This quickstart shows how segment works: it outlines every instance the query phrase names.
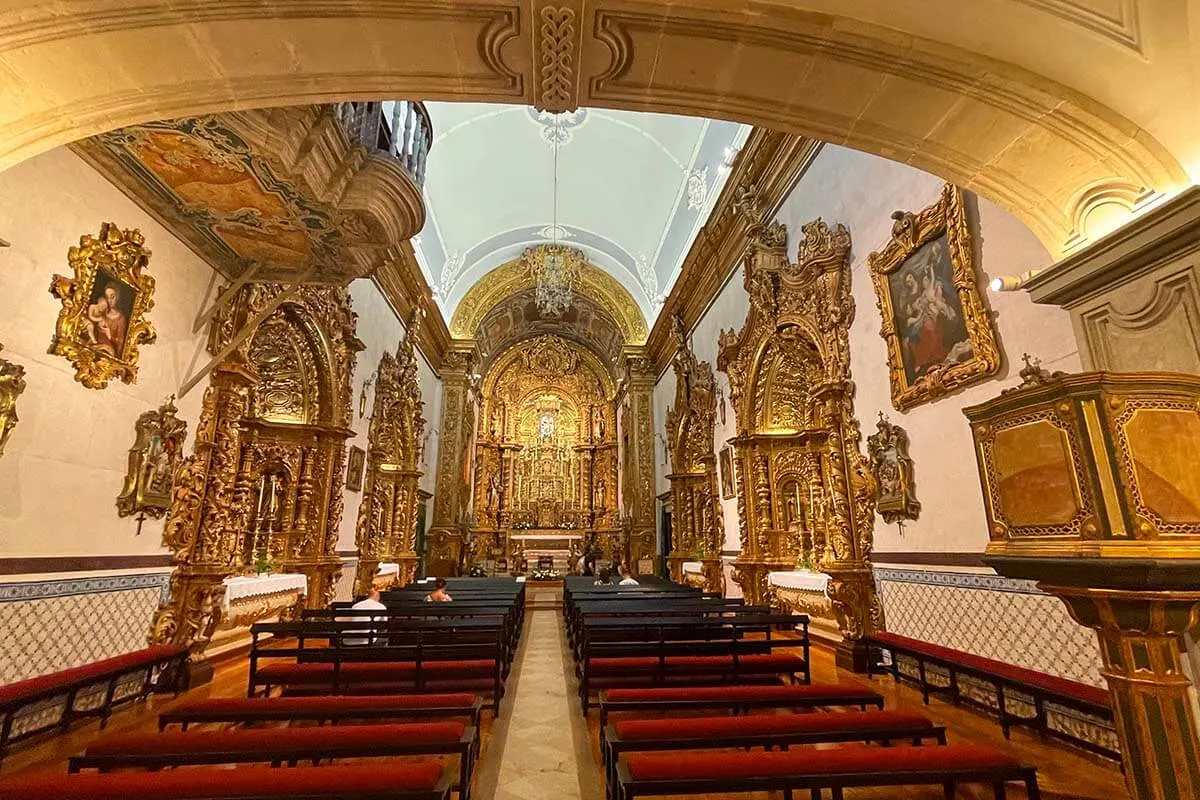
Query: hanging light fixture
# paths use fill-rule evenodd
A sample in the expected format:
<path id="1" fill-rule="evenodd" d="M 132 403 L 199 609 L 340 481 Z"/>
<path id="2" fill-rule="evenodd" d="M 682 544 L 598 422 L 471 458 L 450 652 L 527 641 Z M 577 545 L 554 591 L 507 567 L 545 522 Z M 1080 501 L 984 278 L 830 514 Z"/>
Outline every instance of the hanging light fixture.
<path id="1" fill-rule="evenodd" d="M 553 142 L 552 222 L 551 228 L 552 238 L 550 245 L 539 247 L 534 255 L 532 267 L 536 281 L 535 298 L 536 307 L 544 316 L 559 317 L 570 308 L 573 298 L 572 285 L 578 268 L 558 241 L 559 229 L 557 218 L 558 194 L 558 157 L 559 143 L 557 137 Z"/>

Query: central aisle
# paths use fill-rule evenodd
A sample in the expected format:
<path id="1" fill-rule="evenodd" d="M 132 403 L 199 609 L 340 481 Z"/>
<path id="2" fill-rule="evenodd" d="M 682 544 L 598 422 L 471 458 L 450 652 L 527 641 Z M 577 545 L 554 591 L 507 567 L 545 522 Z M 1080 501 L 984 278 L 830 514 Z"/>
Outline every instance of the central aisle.
<path id="1" fill-rule="evenodd" d="M 498 754 L 499 763 L 481 764 L 478 797 L 493 797 L 497 800 L 597 800 L 602 794 L 601 776 L 590 751 L 585 723 L 579 711 L 570 674 L 571 665 L 559 610 L 535 607 L 528 611 L 521 649 L 514 671 L 515 686 L 493 731 L 491 751 Z"/>

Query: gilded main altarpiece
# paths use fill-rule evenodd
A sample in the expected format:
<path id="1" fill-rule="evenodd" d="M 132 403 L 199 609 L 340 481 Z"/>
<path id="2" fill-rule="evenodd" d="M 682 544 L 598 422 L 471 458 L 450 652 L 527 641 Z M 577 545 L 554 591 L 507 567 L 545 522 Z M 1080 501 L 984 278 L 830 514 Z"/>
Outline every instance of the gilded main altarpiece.
<path id="1" fill-rule="evenodd" d="M 735 562 L 733 576 L 750 603 L 769 601 L 768 572 L 808 565 L 830 576 L 827 593 L 843 639 L 838 651 L 840 663 L 858 666 L 865 658 L 864 637 L 883 624 L 868 558 L 872 547 L 876 484 L 860 448 L 861 432 L 853 410 L 854 386 L 850 378 L 849 329 L 855 311 L 850 289 L 850 232 L 842 225 L 832 228 L 819 218 L 803 226 L 795 264 L 786 255 L 787 229 L 777 222 L 757 230 L 744 261 L 744 284 L 751 304 L 742 330 L 721 332 L 717 367 L 728 375 L 737 434 L 733 440 L 741 553 Z"/>
<path id="2" fill-rule="evenodd" d="M 683 565 L 687 561 L 700 562 L 702 580 L 705 590 L 722 591 L 724 583 L 720 554 L 724 541 L 724 531 L 717 476 L 717 460 L 713 447 L 717 402 L 713 369 L 710 363 L 697 361 L 681 318 L 676 315 L 671 319 L 677 348 L 672 362 L 675 378 L 675 399 L 666 416 L 667 444 L 671 467 L 668 477 L 671 486 L 672 528 L 672 552 L 667 556 L 671 579 L 684 582 Z"/>
<path id="3" fill-rule="evenodd" d="M 378 366 L 374 382 L 374 402 L 368 434 L 368 447 L 363 497 L 359 507 L 356 531 L 358 557 L 355 594 L 366 594 L 373 587 L 379 563 L 397 563 L 401 567 L 396 581 L 404 586 L 417 576 L 419 561 L 416 545 L 422 454 L 425 425 L 415 345 L 423 318 L 419 309 L 412 317 L 395 356 L 384 352 Z"/>
<path id="4" fill-rule="evenodd" d="M 475 444 L 470 563 L 500 563 L 514 570 L 548 557 L 561 572 L 579 560 L 589 543 L 618 534 L 617 445 L 615 418 L 615 383 L 607 368 L 590 349 L 560 336 L 545 335 L 526 339 L 498 356 L 487 371 L 482 384 L 482 401 Z M 611 549 L 596 541 L 601 551 Z"/>
<path id="5" fill-rule="evenodd" d="M 225 579 L 248 572 L 269 570 L 303 574 L 307 579 L 306 606 L 327 607 L 342 569 L 335 549 L 342 510 L 346 439 L 353 435 L 351 378 L 361 343 L 355 335 L 356 316 L 344 287 L 301 285 L 264 318 L 262 313 L 286 288 L 277 284 L 249 284 L 221 307 L 210 328 L 209 352 L 224 356 L 213 368 L 203 403 L 191 454 L 176 471 L 171 506 L 162 536 L 176 566 L 170 581 L 170 597 L 156 612 L 149 638 L 152 643 L 172 643 L 191 648 L 193 662 L 199 662 L 215 633 L 280 613 L 280 604 L 267 598 L 232 620 L 224 613 Z"/>

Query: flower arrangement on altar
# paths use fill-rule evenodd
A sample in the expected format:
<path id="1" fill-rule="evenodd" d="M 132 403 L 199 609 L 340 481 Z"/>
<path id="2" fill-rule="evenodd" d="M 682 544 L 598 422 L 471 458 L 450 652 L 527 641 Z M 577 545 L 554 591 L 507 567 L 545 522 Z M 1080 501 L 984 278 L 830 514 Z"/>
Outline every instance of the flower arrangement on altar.
<path id="1" fill-rule="evenodd" d="M 548 581 L 558 580 L 562 577 L 559 571 L 550 567 L 537 567 L 531 572 L 530 576 L 531 580 Z"/>

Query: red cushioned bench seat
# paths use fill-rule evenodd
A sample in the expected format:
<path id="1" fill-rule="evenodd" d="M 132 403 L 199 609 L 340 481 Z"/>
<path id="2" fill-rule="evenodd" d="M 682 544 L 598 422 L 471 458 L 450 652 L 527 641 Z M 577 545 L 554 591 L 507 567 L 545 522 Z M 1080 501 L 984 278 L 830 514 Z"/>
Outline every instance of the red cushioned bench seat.
<path id="1" fill-rule="evenodd" d="M 188 653 L 186 649 L 172 646 L 154 646 L 92 663 L 0 686 L 0 761 L 6 755 L 10 744 L 56 728 L 63 731 L 78 719 L 99 715 L 104 728 L 113 708 L 120 703 L 145 698 L 156 685 L 165 689 L 178 689 Z M 57 716 L 46 711 L 58 705 L 60 712 Z"/>
<path id="2" fill-rule="evenodd" d="M 668 656 L 661 659 L 653 656 L 633 657 L 594 658 L 589 661 L 589 669 L 594 676 L 622 675 L 664 672 L 688 674 L 714 674 L 738 672 L 747 674 L 764 673 L 770 674 L 799 672 L 804 670 L 806 661 L 799 655 L 783 653 L 741 655 L 735 660 L 729 655 Z"/>
<path id="3" fill-rule="evenodd" d="M 602 738 L 605 773 L 611 790 L 615 779 L 615 765 L 622 754 L 642 751 L 707 750 L 740 747 L 769 749 L 797 745 L 838 742 L 890 742 L 904 739 L 919 745 L 925 739 L 934 739 L 939 744 L 945 744 L 945 728 L 934 724 L 920 713 L 894 711 L 865 711 L 863 712 L 783 714 L 624 720 L 608 726 Z"/>
<path id="4" fill-rule="evenodd" d="M 954 704 L 964 703 L 990 710 L 987 706 L 960 693 L 958 677 L 963 674 L 992 683 L 996 689 L 996 709 L 1004 735 L 1008 738 L 1012 724 L 1033 726 L 1041 736 L 1051 735 L 1070 740 L 1088 749 L 1116 759 L 1118 754 L 1093 742 L 1076 737 L 1071 731 L 1050 728 L 1045 709 L 1047 700 L 1080 710 L 1104 720 L 1112 720 L 1111 697 L 1105 689 L 954 649 L 888 632 L 878 632 L 869 638 L 870 646 L 891 652 L 891 666 L 884 668 L 898 680 L 907 677 L 900 672 L 896 655 L 901 654 L 915 658 L 918 666 L 917 681 L 921 687 L 924 702 L 928 703 L 930 693 L 944 692 L 949 694 Z M 1034 717 L 1024 717 L 1010 712 L 1006 702 L 1006 689 L 1032 695 L 1035 712 Z M 943 687 L 931 684 L 926 673 L 926 665 L 931 663 L 949 671 L 949 684 Z M 880 667 L 869 659 L 869 674 Z"/>
<path id="5" fill-rule="evenodd" d="M 203 768 L 163 772 L 87 773 L 72 774 L 56 773 L 27 774 L 0 780 L 0 800 L 186 800 L 447 800 L 451 784 L 443 777 L 444 764 L 435 761 L 377 766 L 299 767 L 287 769 L 249 768 L 235 770 Z"/>
<path id="6" fill-rule="evenodd" d="M 384 719 L 469 717 L 474 726 L 479 727 L 483 699 L 469 693 L 447 694 L 324 695 L 301 697 L 212 698 L 183 703 L 158 716 L 160 731 L 173 724 L 180 724 L 185 731 L 191 723 L 249 723 L 275 721 L 339 722 L 353 720 L 379 720 Z"/>
<path id="7" fill-rule="evenodd" d="M 610 689 L 600 694 L 600 728 L 602 741 L 610 712 L 725 709 L 737 712 L 751 709 L 810 708 L 845 706 L 858 706 L 861 710 L 870 705 L 882 710 L 884 703 L 883 697 L 873 690 L 849 683 L 765 686 L 753 685 L 734 685 L 707 687 L 670 687 L 631 689 Z"/>
<path id="8" fill-rule="evenodd" d="M 1018 760 L 995 748 L 972 745 L 880 748 L 856 744 L 830 749 L 809 748 L 779 752 L 646 754 L 633 754 L 621 759 L 617 766 L 618 797 L 624 800 L 653 795 L 694 795 L 810 789 L 815 797 L 821 789 L 831 789 L 835 800 L 840 800 L 845 787 L 942 785 L 949 794 L 957 783 L 985 783 L 994 786 L 997 798 L 1004 798 L 1004 783 L 1023 782 L 1030 800 L 1040 800 L 1035 768 L 1022 765 Z"/>
<path id="9" fill-rule="evenodd" d="M 211 732 L 173 732 L 125 735 L 103 738 L 89 745 L 85 753 L 70 758 L 69 771 L 139 767 L 153 769 L 171 766 L 252 763 L 266 762 L 275 765 L 345 758 L 391 757 L 409 755 L 458 755 L 460 760 L 460 785 L 465 799 L 478 740 L 478 729 L 453 721 L 379 725 L 246 729 Z"/>

